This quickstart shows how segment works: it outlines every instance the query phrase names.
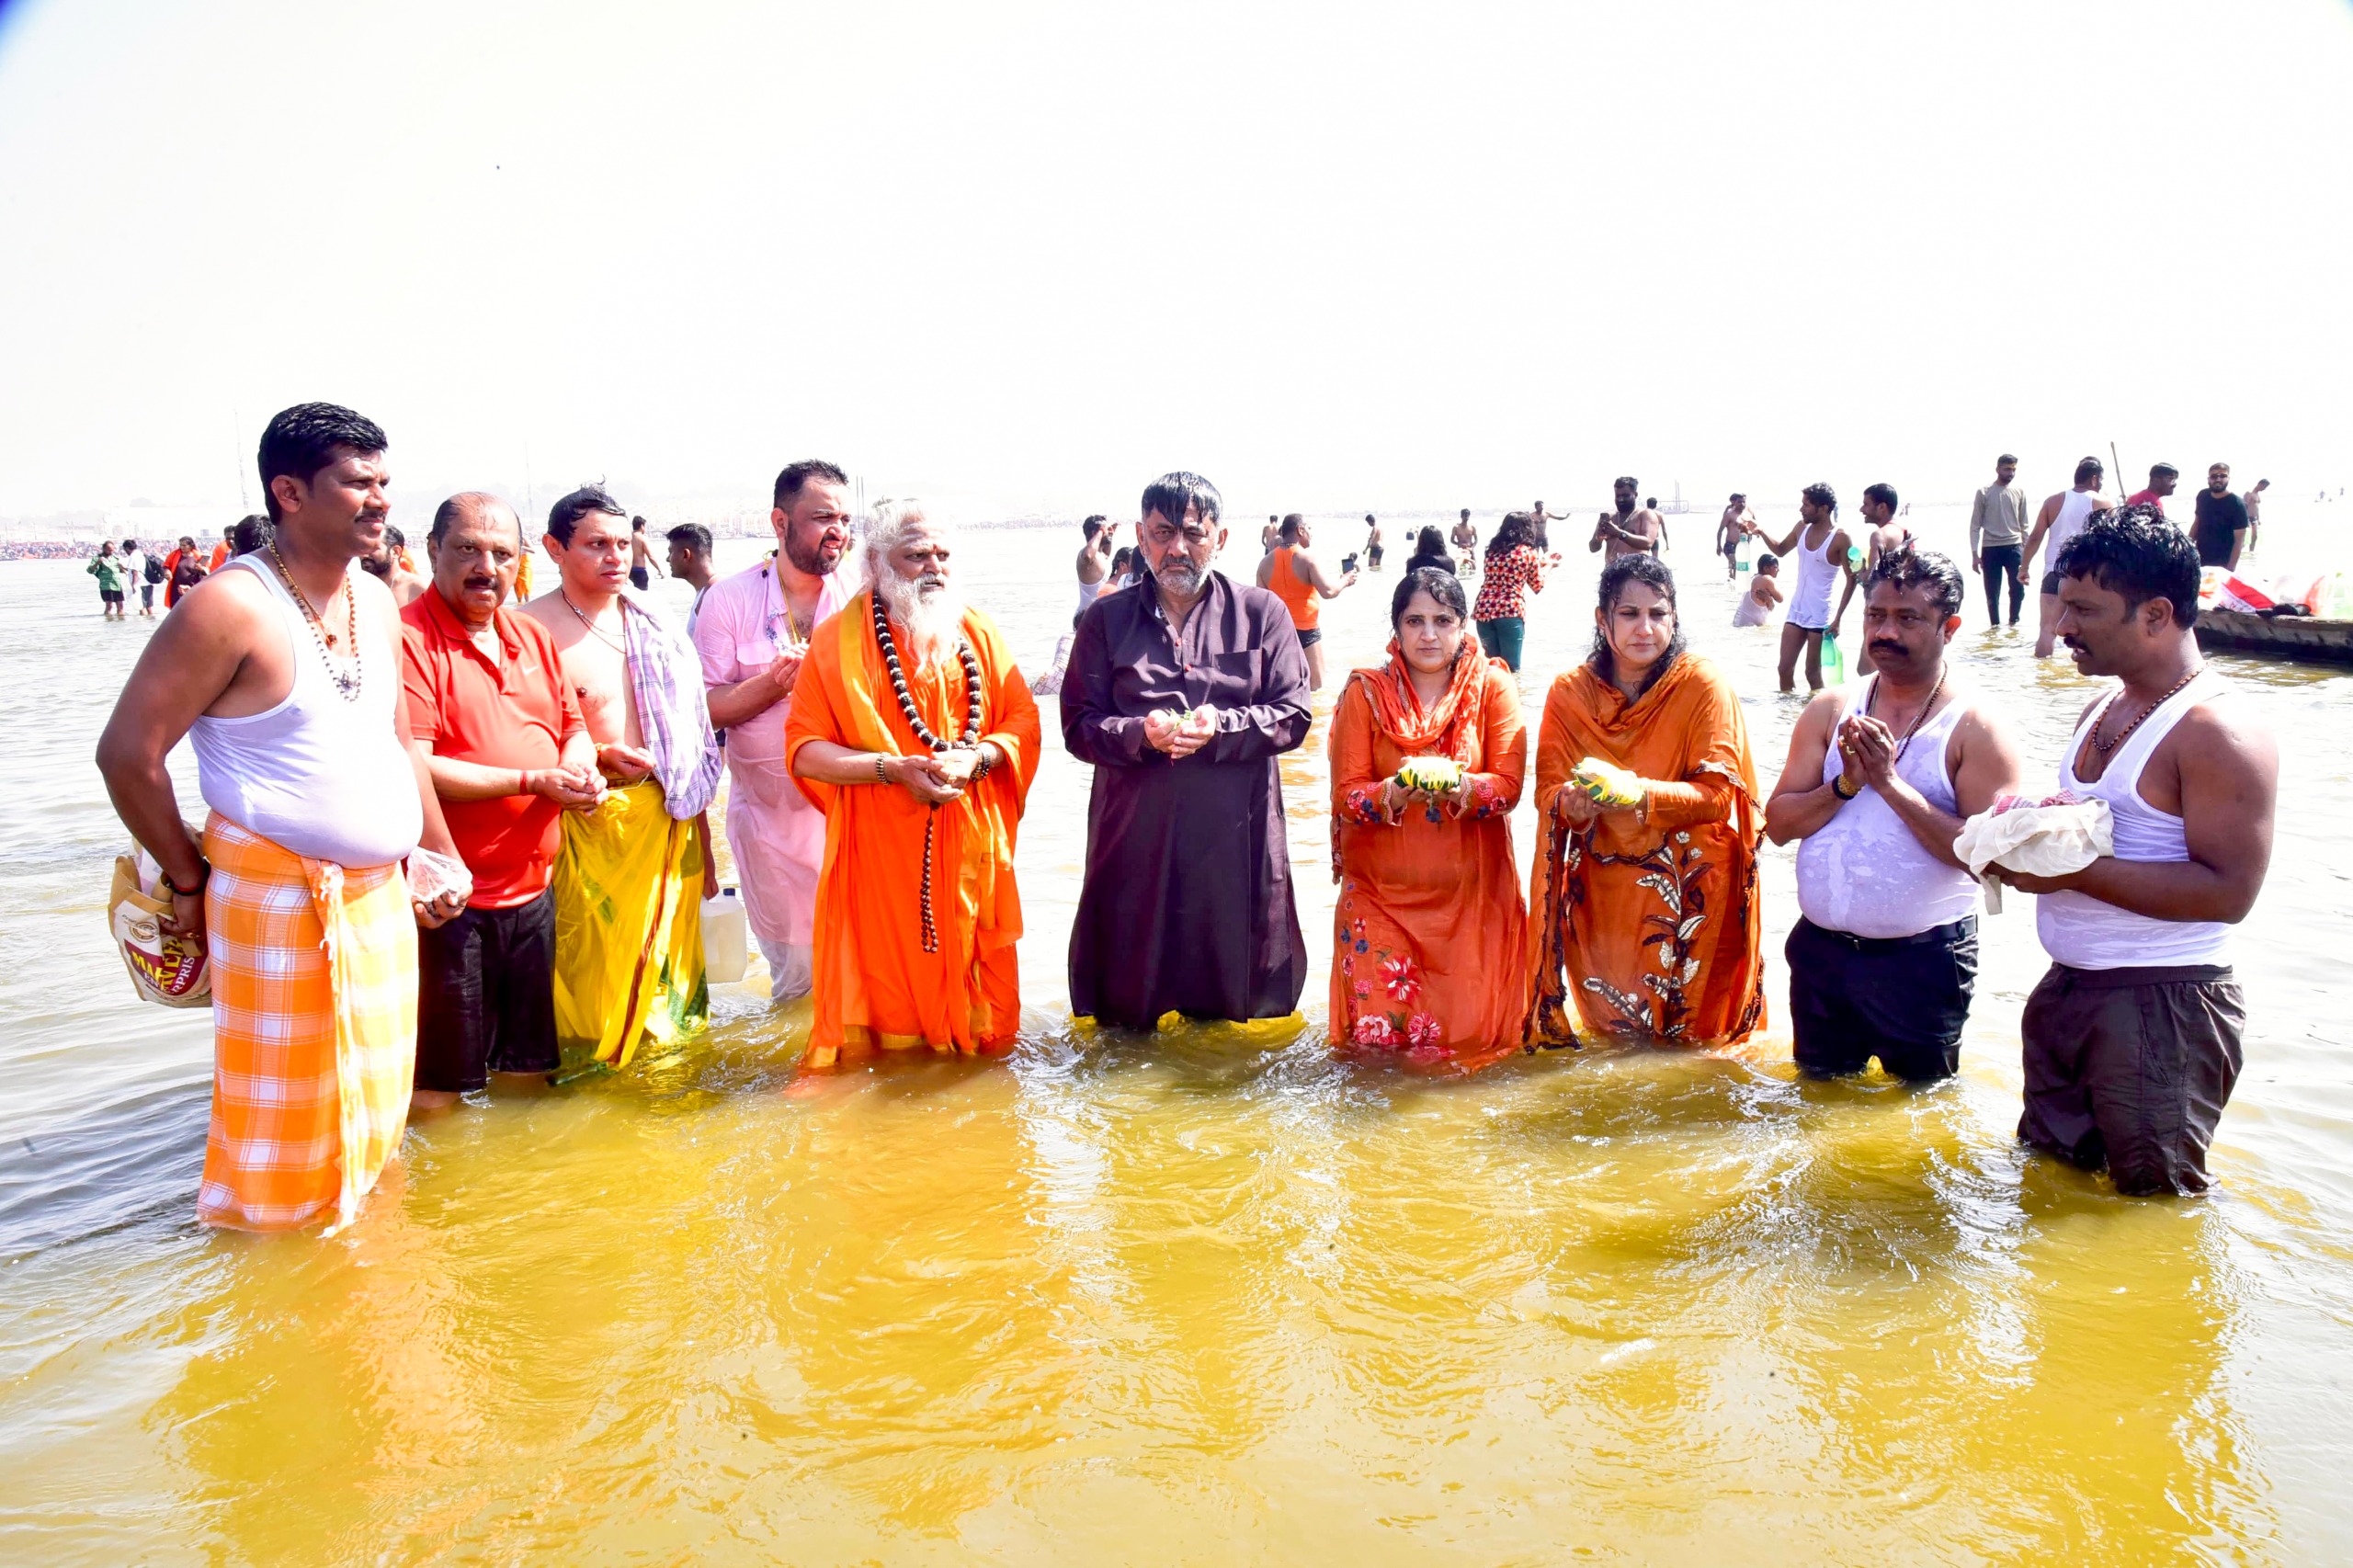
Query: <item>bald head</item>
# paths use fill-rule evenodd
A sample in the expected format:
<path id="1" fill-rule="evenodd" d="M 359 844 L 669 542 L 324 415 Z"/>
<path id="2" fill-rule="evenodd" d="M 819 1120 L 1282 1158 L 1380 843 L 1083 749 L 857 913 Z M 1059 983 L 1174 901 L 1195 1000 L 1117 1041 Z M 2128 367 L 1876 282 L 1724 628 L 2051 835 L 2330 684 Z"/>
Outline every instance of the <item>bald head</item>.
<path id="1" fill-rule="evenodd" d="M 519 518 L 508 505 L 495 495 L 479 491 L 456 494 L 445 500 L 437 510 L 428 533 L 428 545 L 438 546 L 453 527 L 462 522 L 503 522 L 514 529 L 514 544 L 519 552 L 522 543 Z"/>

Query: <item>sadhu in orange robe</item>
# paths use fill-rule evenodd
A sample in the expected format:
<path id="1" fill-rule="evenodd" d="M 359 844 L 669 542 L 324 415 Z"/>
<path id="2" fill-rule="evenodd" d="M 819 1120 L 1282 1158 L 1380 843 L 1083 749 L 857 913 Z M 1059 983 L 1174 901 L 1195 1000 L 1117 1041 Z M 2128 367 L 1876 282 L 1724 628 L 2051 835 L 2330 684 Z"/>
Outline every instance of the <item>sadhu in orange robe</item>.
<path id="1" fill-rule="evenodd" d="M 933 810 L 895 784 L 832 785 L 800 778 L 794 781 L 826 817 L 825 846 L 813 913 L 814 1023 L 803 1066 L 820 1069 L 875 1051 L 926 1047 L 941 1053 L 995 1054 L 1011 1047 L 1020 1017 L 1016 945 L 1023 926 L 1014 872 L 1016 831 L 1039 760 L 1040 715 L 1023 677 L 989 618 L 967 608 L 961 624 L 983 679 L 979 740 L 995 743 L 1007 758 L 957 800 Z M 857 750 L 915 755 L 924 753 L 898 702 L 874 632 L 870 593 L 861 595 L 814 631 L 794 688 L 783 754 L 788 768 L 807 742 L 820 739 Z M 892 627 L 911 696 L 930 732 L 954 742 L 965 727 L 968 696 L 964 667 L 952 652 L 918 668 L 904 634 Z M 934 944 L 926 950 L 922 916 L 927 828 Z"/>
<path id="2" fill-rule="evenodd" d="M 1525 910 L 1507 822 L 1522 793 L 1528 739 L 1515 680 L 1501 661 L 1489 660 L 1468 636 L 1451 684 L 1432 710 L 1422 709 L 1394 641 L 1384 667 L 1353 671 L 1336 706 L 1328 742 L 1332 759 L 1335 875 L 1339 883 L 1329 1006 L 1329 1038 L 1343 1051 L 1399 1054 L 1412 1064 L 1440 1071 L 1470 1071 L 1522 1049 L 1525 1009 Z M 1382 787 L 1407 758 L 1450 757 L 1463 768 L 1467 802 L 1463 814 L 1416 801 L 1392 824 L 1386 815 Z"/>
<path id="3" fill-rule="evenodd" d="M 1537 749 L 1538 853 L 1531 879 L 1529 1038 L 1534 1046 L 1578 1044 L 1573 1028 L 1613 1041 L 1684 1045 L 1738 1043 L 1765 1023 L 1756 849 L 1761 826 L 1755 768 L 1742 710 L 1729 681 L 1709 660 L 1687 652 L 1634 703 L 1586 665 L 1555 678 L 1548 696 Z M 1588 755 L 1624 767 L 1648 782 L 1650 800 L 1645 813 L 1608 812 L 1586 828 L 1571 831 L 1558 811 L 1569 774 Z"/>

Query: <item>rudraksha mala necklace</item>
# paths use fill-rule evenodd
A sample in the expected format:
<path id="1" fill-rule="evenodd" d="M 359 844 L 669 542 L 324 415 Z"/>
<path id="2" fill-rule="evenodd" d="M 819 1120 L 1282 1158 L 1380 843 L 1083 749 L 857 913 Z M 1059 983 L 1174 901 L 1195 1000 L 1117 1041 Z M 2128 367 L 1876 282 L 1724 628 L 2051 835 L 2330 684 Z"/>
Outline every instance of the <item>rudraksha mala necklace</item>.
<path id="1" fill-rule="evenodd" d="M 873 619 L 878 642 L 901 711 L 918 742 L 936 755 L 951 750 L 951 744 L 931 731 L 921 717 L 911 694 L 889 625 L 881 593 L 871 595 Z M 971 749 L 978 741 L 982 718 L 982 680 L 977 662 L 967 642 L 960 637 L 955 649 L 965 676 L 967 704 L 963 732 L 954 746 Z M 933 803 L 927 811 L 920 900 L 922 945 L 926 953 L 937 953 L 938 945 L 933 902 L 932 868 L 938 806 Z"/>

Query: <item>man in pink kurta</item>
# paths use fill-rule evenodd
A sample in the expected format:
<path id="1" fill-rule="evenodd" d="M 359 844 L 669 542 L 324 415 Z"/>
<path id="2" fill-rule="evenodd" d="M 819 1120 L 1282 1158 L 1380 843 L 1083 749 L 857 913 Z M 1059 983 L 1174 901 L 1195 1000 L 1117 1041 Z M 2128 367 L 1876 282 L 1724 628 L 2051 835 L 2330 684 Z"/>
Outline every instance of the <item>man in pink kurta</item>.
<path id="1" fill-rule="evenodd" d="M 715 727 L 721 729 L 731 786 L 724 827 L 751 929 L 769 966 L 772 1000 L 806 995 L 812 985 L 814 903 L 825 838 L 825 819 L 791 779 L 784 759 L 784 733 L 801 659 L 814 628 L 847 604 L 859 587 L 854 572 L 839 572 L 852 521 L 844 473 L 830 463 L 796 461 L 778 476 L 771 518 L 779 549 L 756 565 L 715 583 L 702 596 L 694 635 Z"/>

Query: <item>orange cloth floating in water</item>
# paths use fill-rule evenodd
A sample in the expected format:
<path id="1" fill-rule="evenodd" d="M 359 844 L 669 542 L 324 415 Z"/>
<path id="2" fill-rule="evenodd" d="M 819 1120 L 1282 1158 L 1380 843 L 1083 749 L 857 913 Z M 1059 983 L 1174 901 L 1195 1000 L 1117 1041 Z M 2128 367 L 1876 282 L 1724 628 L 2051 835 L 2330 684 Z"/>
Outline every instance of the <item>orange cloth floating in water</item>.
<path id="1" fill-rule="evenodd" d="M 1019 1021 L 1017 941 L 1023 926 L 1013 869 L 1017 828 L 1039 760 L 1040 718 L 1034 700 L 997 631 L 986 616 L 967 608 L 961 624 L 983 677 L 981 740 L 996 744 L 1007 759 L 949 804 L 931 810 L 897 785 L 835 786 L 799 778 L 801 790 L 826 814 L 825 848 L 813 915 L 814 1022 L 804 1066 L 830 1068 L 841 1056 L 923 1046 L 942 1053 L 994 1054 L 1010 1048 Z M 865 752 L 924 754 L 900 707 L 873 631 L 871 593 L 862 594 L 813 633 L 795 687 L 784 741 L 786 767 L 814 739 Z M 963 733 L 968 699 L 963 667 L 952 653 L 920 669 L 894 627 L 911 697 L 932 733 L 954 741 Z M 937 951 L 924 951 L 920 906 L 928 820 Z"/>
<path id="2" fill-rule="evenodd" d="M 205 1223 L 250 1230 L 289 1230 L 327 1215 L 330 1236 L 351 1222 L 401 1141 L 413 1081 L 417 994 L 416 926 L 401 866 L 348 869 L 296 856 L 216 812 L 208 820 L 202 845 L 211 869 L 205 906 L 216 1035 L 214 1093 L 198 1215 Z"/>
<path id="3" fill-rule="evenodd" d="M 1473 637 L 1448 690 L 1432 710 L 1421 709 L 1393 642 L 1388 665 L 1353 672 L 1336 708 L 1329 738 L 1337 900 L 1327 1028 L 1334 1046 L 1370 1052 L 1395 1051 L 1418 1066 L 1473 1070 L 1522 1049 L 1525 1009 L 1525 911 L 1507 821 L 1523 790 L 1528 737 L 1514 678 L 1503 665 L 1482 655 Z M 1469 804 L 1460 819 L 1416 801 L 1391 825 L 1382 810 L 1383 785 L 1409 757 L 1445 756 L 1461 764 Z"/>
<path id="4" fill-rule="evenodd" d="M 1586 665 L 1555 678 L 1548 696 L 1537 748 L 1535 801 L 1540 823 L 1530 898 L 1530 1039 L 1547 1047 L 1573 1044 L 1571 1008 L 1588 1034 L 1650 1043 L 1710 1044 L 1743 1041 L 1765 1022 L 1756 854 L 1761 822 L 1754 762 L 1738 696 L 1715 665 L 1688 651 L 1634 703 Z M 1627 769 L 1651 786 L 1646 822 L 1625 811 L 1606 814 L 1587 828 L 1571 831 L 1555 811 L 1575 767 L 1588 756 Z"/>

